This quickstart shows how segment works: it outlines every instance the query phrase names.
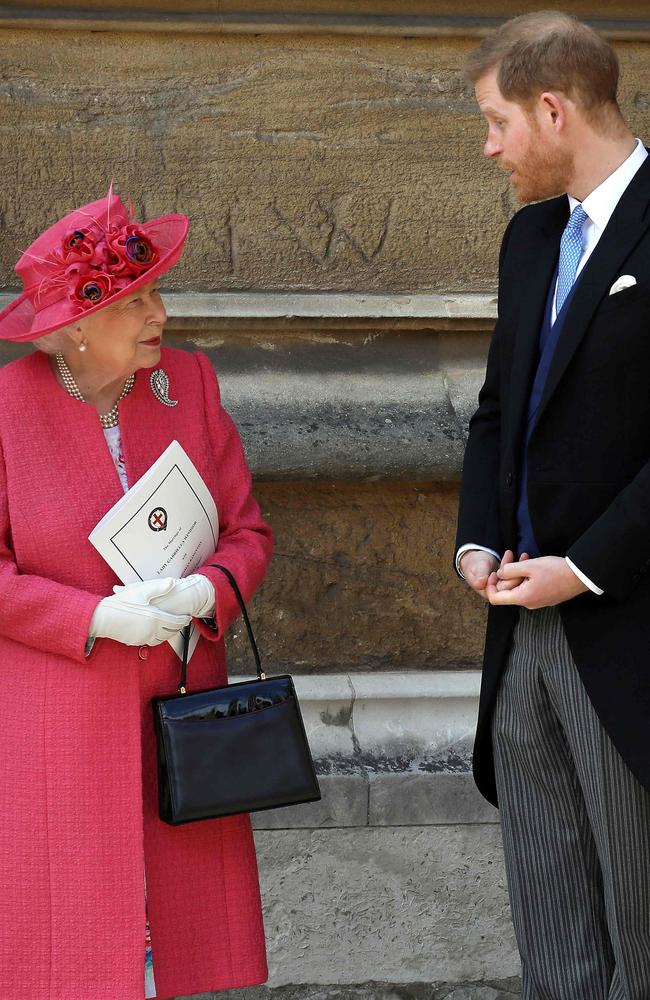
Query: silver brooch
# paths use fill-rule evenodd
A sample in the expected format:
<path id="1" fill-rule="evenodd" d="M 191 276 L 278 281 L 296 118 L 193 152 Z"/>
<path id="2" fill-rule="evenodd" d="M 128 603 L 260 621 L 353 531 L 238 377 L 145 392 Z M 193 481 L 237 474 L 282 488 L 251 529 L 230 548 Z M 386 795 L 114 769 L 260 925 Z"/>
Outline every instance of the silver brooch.
<path id="1" fill-rule="evenodd" d="M 152 392 L 157 400 L 166 406 L 171 407 L 178 405 L 178 400 L 172 400 L 169 396 L 169 379 L 166 373 L 162 368 L 158 368 L 151 373 L 150 378 L 150 384 Z"/>

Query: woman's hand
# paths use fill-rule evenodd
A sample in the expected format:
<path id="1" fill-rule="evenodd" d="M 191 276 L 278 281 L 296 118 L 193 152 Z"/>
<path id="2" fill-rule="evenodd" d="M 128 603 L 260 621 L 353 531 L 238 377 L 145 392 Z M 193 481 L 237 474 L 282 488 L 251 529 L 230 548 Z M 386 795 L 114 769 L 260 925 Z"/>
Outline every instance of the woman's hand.
<path id="1" fill-rule="evenodd" d="M 169 639 L 188 625 L 191 620 L 191 616 L 171 614 L 148 603 L 132 603 L 124 600 L 117 594 L 103 599 L 96 608 L 90 623 L 89 634 L 91 638 L 105 637 L 132 646 L 148 645 L 153 646 Z"/>
<path id="2" fill-rule="evenodd" d="M 114 592 L 124 601 L 136 604 L 149 604 L 172 615 L 188 615 L 192 617 L 213 617 L 215 609 L 215 592 L 212 583 L 204 575 L 194 574 L 181 579 L 167 578 L 114 587 Z"/>

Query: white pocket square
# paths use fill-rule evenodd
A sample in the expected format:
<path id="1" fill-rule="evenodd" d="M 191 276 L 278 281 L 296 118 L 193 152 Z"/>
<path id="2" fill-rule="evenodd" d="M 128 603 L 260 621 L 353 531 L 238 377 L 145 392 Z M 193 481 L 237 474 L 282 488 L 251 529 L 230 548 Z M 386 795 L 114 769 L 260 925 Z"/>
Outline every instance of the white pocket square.
<path id="1" fill-rule="evenodd" d="M 631 275 L 621 275 L 610 288 L 609 295 L 613 295 L 625 289 L 636 285 L 636 278 Z"/>

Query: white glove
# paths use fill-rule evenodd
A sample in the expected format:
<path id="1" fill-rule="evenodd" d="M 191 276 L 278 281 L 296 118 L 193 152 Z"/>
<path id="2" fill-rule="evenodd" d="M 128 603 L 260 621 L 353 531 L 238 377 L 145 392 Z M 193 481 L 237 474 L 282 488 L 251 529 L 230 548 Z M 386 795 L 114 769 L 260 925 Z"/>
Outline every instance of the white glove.
<path id="1" fill-rule="evenodd" d="M 167 578 L 122 586 L 114 586 L 114 591 L 124 601 L 137 604 L 146 603 L 172 615 L 188 615 L 192 617 L 214 617 L 216 596 L 213 584 L 202 574 L 194 574 L 181 579 Z"/>
<path id="2" fill-rule="evenodd" d="M 156 645 L 171 638 L 189 624 L 191 620 L 190 616 L 171 614 L 144 601 L 134 602 L 124 601 L 119 594 L 101 599 L 90 622 L 89 638 L 107 637 L 127 645 L 137 646 L 144 645 Z M 166 586 L 158 588 L 163 591 L 168 589 L 169 581 L 155 581 Z"/>

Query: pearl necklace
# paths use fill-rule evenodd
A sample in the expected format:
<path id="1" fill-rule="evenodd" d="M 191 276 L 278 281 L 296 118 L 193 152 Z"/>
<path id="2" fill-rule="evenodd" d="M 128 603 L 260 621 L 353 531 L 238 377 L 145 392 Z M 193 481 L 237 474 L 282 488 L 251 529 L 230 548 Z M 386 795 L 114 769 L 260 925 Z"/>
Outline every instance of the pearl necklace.
<path id="1" fill-rule="evenodd" d="M 99 417 L 102 428 L 109 429 L 118 425 L 119 421 L 118 405 L 121 400 L 131 392 L 135 382 L 135 376 L 133 373 L 126 381 L 123 391 L 114 405 L 108 413 L 99 415 Z M 79 389 L 64 359 L 62 354 L 58 353 L 56 357 L 57 366 L 66 390 L 70 396 L 82 402 L 86 402 Z"/>

